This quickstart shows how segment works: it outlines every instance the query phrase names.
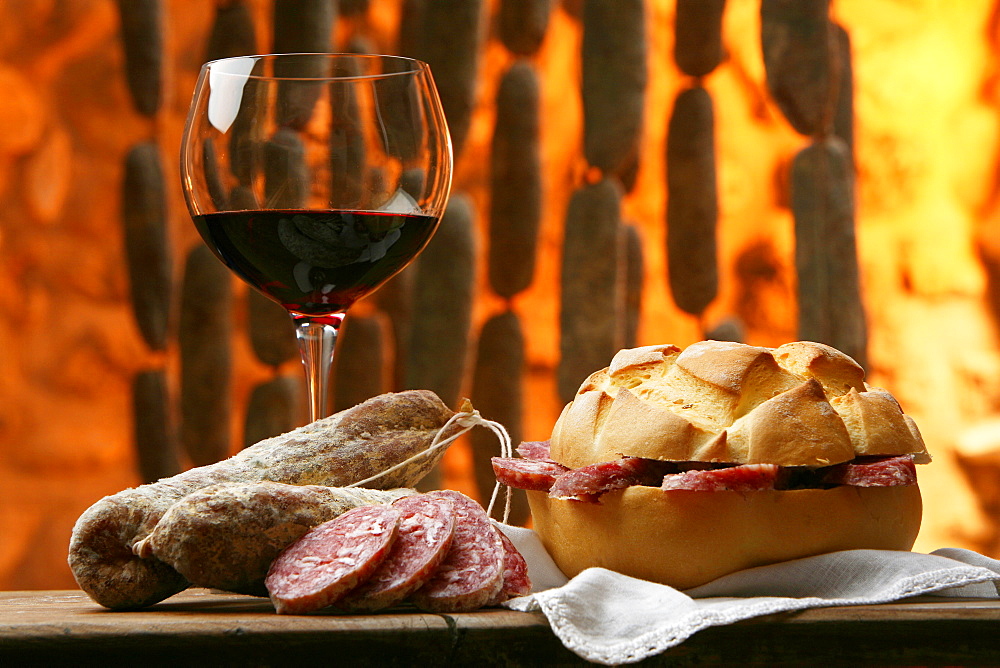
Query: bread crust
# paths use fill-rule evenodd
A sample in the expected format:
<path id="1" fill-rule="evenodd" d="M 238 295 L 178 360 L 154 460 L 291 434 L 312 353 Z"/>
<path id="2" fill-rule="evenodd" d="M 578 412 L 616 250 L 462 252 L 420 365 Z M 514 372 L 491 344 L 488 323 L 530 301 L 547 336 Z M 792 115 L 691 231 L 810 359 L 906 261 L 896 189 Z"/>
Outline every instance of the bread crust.
<path id="1" fill-rule="evenodd" d="M 665 491 L 658 488 L 637 486 L 604 494 L 598 504 L 549 497 L 545 492 L 527 491 L 535 529 L 557 565 L 570 578 L 589 567 L 601 567 L 681 589 L 693 588 L 734 571 L 835 551 L 853 549 L 911 550 L 921 524 L 922 502 L 917 485 L 867 488 L 842 486 L 824 490 L 813 489 L 780 491 L 726 492 Z"/>
<path id="2" fill-rule="evenodd" d="M 730 342 L 700 341 L 682 351 L 673 345 L 650 346 L 619 351 L 608 367 L 592 374 L 565 408 L 555 426 L 551 441 L 551 458 L 572 468 L 628 456 L 666 460 L 772 464 L 820 467 L 847 461 L 858 455 L 912 454 L 919 464 L 930 460 L 918 430 L 889 392 L 864 384 L 864 371 L 853 359 L 824 344 L 802 341 L 772 349 Z"/>

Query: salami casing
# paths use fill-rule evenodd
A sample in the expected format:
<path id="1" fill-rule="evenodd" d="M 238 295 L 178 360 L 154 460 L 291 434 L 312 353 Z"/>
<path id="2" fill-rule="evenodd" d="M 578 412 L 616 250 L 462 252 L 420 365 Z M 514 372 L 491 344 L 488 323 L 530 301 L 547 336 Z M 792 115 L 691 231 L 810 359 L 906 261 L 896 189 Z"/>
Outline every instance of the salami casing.
<path id="1" fill-rule="evenodd" d="M 265 580 L 266 587 L 277 612 L 281 614 L 300 614 L 319 610 L 332 604 L 375 572 L 387 556 L 398 532 L 400 511 L 390 506 L 376 505 L 358 508 L 330 521 L 315 527 L 286 549 L 272 564 Z"/>
<path id="2" fill-rule="evenodd" d="M 428 496 L 440 496 L 451 499 L 455 506 L 456 520 L 455 533 L 451 548 L 434 576 L 411 596 L 411 600 L 422 609 L 438 612 L 459 612 L 473 610 L 484 606 L 495 600 L 503 586 L 504 558 L 504 548 L 501 540 L 482 507 L 478 503 L 461 493 L 450 490 L 429 492 Z"/>

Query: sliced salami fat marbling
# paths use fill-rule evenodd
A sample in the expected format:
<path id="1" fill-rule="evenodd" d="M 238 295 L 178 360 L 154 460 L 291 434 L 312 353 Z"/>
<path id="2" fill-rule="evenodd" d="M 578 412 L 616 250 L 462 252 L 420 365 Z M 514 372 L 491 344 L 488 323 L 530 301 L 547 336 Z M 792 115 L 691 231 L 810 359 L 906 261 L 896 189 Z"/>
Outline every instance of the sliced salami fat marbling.
<path id="1" fill-rule="evenodd" d="M 664 470 L 670 463 L 635 457 L 622 457 L 621 459 L 589 465 L 568 471 L 557 478 L 549 491 L 549 497 L 578 500 L 597 503 L 601 495 L 614 490 L 621 489 L 634 485 L 656 485 L 663 478 Z"/>
<path id="2" fill-rule="evenodd" d="M 459 612 L 477 609 L 495 600 L 503 585 L 504 561 L 504 547 L 498 532 L 494 529 L 485 511 L 478 503 L 461 493 L 450 490 L 428 492 L 425 496 L 450 498 L 454 503 L 456 516 L 455 532 L 450 550 L 432 578 L 411 596 L 412 603 L 425 610 L 439 612 Z"/>
<path id="3" fill-rule="evenodd" d="M 529 459 L 551 461 L 550 456 L 550 441 L 547 440 L 543 441 L 522 441 L 515 450 L 522 458 Z"/>
<path id="4" fill-rule="evenodd" d="M 661 488 L 665 490 L 706 491 L 731 491 L 746 492 L 775 489 L 775 484 L 781 467 L 771 464 L 746 464 L 726 468 L 703 470 L 692 470 L 664 476 Z"/>
<path id="5" fill-rule="evenodd" d="M 352 610 L 377 610 L 389 607 L 402 601 L 426 583 L 434 574 L 448 553 L 453 541 L 455 526 L 455 509 L 453 499 L 443 496 L 419 495 L 400 499 L 392 506 L 401 513 L 397 537 L 387 557 L 371 578 L 347 594 L 337 605 L 342 608 Z"/>
<path id="6" fill-rule="evenodd" d="M 569 471 L 568 467 L 551 461 L 516 458 L 508 458 L 492 457 L 491 462 L 497 480 L 507 486 L 519 489 L 548 492 L 554 484 L 557 477 Z"/>
<path id="7" fill-rule="evenodd" d="M 528 567 L 526 561 L 510 539 L 499 529 L 495 529 L 501 540 L 504 550 L 503 585 L 498 595 L 490 604 L 497 605 L 510 598 L 530 594 L 532 585 L 528 573 Z"/>
<path id="8" fill-rule="evenodd" d="M 361 507 L 315 527 L 290 546 L 274 561 L 264 582 L 278 614 L 300 614 L 319 610 L 334 603 L 357 585 L 373 575 L 387 556 L 396 537 L 402 511 L 391 506 L 376 505 Z"/>
<path id="9" fill-rule="evenodd" d="M 913 485 L 917 483 L 916 467 L 912 455 L 872 458 L 858 458 L 853 461 L 829 467 L 823 477 L 823 482 L 829 484 L 838 484 L 861 487 L 894 486 Z"/>

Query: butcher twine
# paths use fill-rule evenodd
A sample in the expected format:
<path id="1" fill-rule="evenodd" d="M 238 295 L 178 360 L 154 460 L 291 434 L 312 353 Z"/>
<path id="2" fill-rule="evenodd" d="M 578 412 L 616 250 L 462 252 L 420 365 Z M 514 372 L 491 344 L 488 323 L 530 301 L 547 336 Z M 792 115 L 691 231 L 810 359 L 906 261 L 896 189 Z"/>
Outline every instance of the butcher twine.
<path id="1" fill-rule="evenodd" d="M 349 485 L 349 487 L 363 486 L 415 461 L 434 455 L 437 451 L 447 447 L 458 438 L 477 426 L 482 426 L 493 432 L 500 442 L 500 456 L 506 458 L 513 457 L 513 448 L 510 436 L 502 424 L 482 417 L 478 410 L 474 409 L 469 402 L 464 402 L 460 411 L 454 414 L 438 431 L 428 448 L 393 466 L 377 474 Z M 503 520 L 504 525 L 508 522 L 511 506 L 512 491 L 508 486 L 506 490 Z M 491 516 L 501 485 L 498 481 L 494 486 L 487 512 Z M 454 423 L 463 427 L 460 431 L 446 438 L 442 437 Z"/>

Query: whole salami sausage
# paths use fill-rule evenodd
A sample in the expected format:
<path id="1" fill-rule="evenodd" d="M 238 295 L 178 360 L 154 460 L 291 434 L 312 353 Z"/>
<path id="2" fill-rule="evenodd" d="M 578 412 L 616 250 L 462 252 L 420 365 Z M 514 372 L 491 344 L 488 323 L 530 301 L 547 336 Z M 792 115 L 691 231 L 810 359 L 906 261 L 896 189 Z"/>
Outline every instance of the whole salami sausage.
<path id="1" fill-rule="evenodd" d="M 453 499 L 443 496 L 418 495 L 401 499 L 392 504 L 401 514 L 397 538 L 388 556 L 377 571 L 366 581 L 350 592 L 336 605 L 349 610 L 379 610 L 399 603 L 426 583 L 433 575 L 448 553 L 453 541 L 455 525 L 455 512 Z"/>
<path id="2" fill-rule="evenodd" d="M 510 310 L 490 318 L 481 328 L 472 379 L 472 398 L 475 405 L 486 415 L 506 426 L 513 442 L 521 440 L 523 418 L 522 413 L 525 362 L 524 338 L 517 314 Z M 470 435 L 474 474 L 480 499 L 489 498 L 497 479 L 490 460 L 497 450 L 496 437 L 487 430 L 474 430 Z M 522 491 L 512 495 L 508 523 L 521 525 L 530 515 L 526 497 Z"/>
<path id="3" fill-rule="evenodd" d="M 761 0 L 761 43 L 767 86 L 774 100 L 794 129 L 803 135 L 819 135 L 828 130 L 832 119 L 838 77 L 836 52 L 837 44 L 829 17 L 830 0 Z"/>
<path id="4" fill-rule="evenodd" d="M 477 609 L 495 600 L 503 588 L 504 548 L 501 540 L 482 507 L 472 499 L 456 491 L 444 490 L 428 493 L 428 496 L 438 496 L 451 499 L 455 506 L 456 520 L 455 533 L 451 548 L 434 576 L 411 596 L 411 600 L 422 609 L 438 612 L 459 612 Z"/>
<path id="5" fill-rule="evenodd" d="M 273 481 L 301 485 L 349 485 L 403 463 L 426 449 L 453 413 L 432 392 L 421 390 L 383 395 L 283 435 L 260 442 L 219 463 L 189 470 L 176 476 L 104 497 L 83 513 L 74 526 L 69 549 L 69 564 L 80 588 L 99 604 L 112 609 L 137 608 L 154 604 L 188 587 L 188 581 L 171 567 L 157 559 L 143 559 L 133 554 L 133 546 L 148 535 L 171 505 L 197 490 L 216 483 Z M 440 449 L 430 455 L 413 461 L 366 485 L 382 489 L 413 486 L 435 467 L 445 449 Z M 447 438 L 462 428 L 458 426 L 442 435 Z"/>
<path id="6" fill-rule="evenodd" d="M 246 294 L 247 322 L 247 332 L 254 352 L 259 360 L 265 364 L 276 367 L 298 356 L 294 326 L 285 309 L 256 290 L 248 290 Z"/>
<path id="7" fill-rule="evenodd" d="M 420 34 L 416 57 L 428 63 L 432 69 L 452 139 L 454 153 L 456 157 L 460 156 L 471 125 L 472 114 L 474 109 L 478 67 L 485 40 L 485 31 L 482 24 L 484 4 L 482 0 L 436 0 L 432 2 L 426 2 L 419 13 L 422 19 L 422 25 L 416 27 Z"/>
<path id="8" fill-rule="evenodd" d="M 476 211 L 472 199 L 464 194 L 453 194 L 438 230 L 417 262 L 413 299 L 414 316 L 408 347 L 406 387 L 432 389 L 447 405 L 457 405 L 465 376 L 473 305 L 476 292 L 476 264 L 478 240 L 476 234 Z"/>
<path id="9" fill-rule="evenodd" d="M 847 147 L 839 138 L 831 136 L 808 146 L 798 153 L 793 160 L 790 178 L 791 203 L 795 226 L 795 251 L 799 316 L 798 338 L 828 344 L 849 355 L 863 366 L 867 366 L 867 331 L 865 307 L 862 298 L 856 240 L 854 198 L 854 170 Z"/>
<path id="10" fill-rule="evenodd" d="M 156 143 L 144 142 L 136 145 L 128 152 L 124 168 L 125 173 L 122 191 L 122 214 L 131 303 L 138 327 L 146 343 L 154 350 L 165 350 L 167 342 L 172 296 L 172 255 L 168 235 L 168 215 L 165 182 L 160 151 Z"/>
<path id="11" fill-rule="evenodd" d="M 702 77 L 713 71 L 721 62 L 724 51 L 722 43 L 722 23 L 725 0 L 678 0 L 676 5 L 674 58 L 680 70 L 689 76 Z"/>
<path id="12" fill-rule="evenodd" d="M 134 440 L 138 469 L 140 476 L 144 482 L 150 482 L 179 473 L 182 469 L 179 459 L 179 451 L 176 434 L 176 426 L 173 420 L 167 388 L 166 372 L 162 369 L 153 369 L 138 373 L 133 380 L 133 408 Z"/>
<path id="13" fill-rule="evenodd" d="M 499 38 L 506 48 L 516 55 L 529 56 L 537 52 L 540 47 L 547 29 L 553 6 L 553 0 L 501 0 L 497 17 L 497 29 Z"/>
<path id="14" fill-rule="evenodd" d="M 331 50 L 332 33 L 337 19 L 337 3 L 333 0 L 276 0 L 273 4 L 273 53 L 325 53 Z M 279 124 L 297 128 L 303 127 L 311 117 L 315 103 L 321 92 L 321 86 L 312 87 L 300 86 L 280 87 L 278 94 L 281 102 L 277 107 Z M 278 61 L 275 65 L 275 75 L 307 76 L 311 74 L 319 76 L 323 74 L 323 64 L 318 60 L 301 61 Z"/>
<path id="15" fill-rule="evenodd" d="M 229 57 L 250 55 L 258 52 L 256 45 L 256 33 L 251 12 L 247 4 L 242 0 L 238 0 L 229 4 L 220 4 L 216 7 L 215 14 L 207 44 L 205 60 L 210 61 Z"/>
<path id="16" fill-rule="evenodd" d="M 584 152 L 588 163 L 606 174 L 620 175 L 638 153 L 643 127 L 643 117 L 647 80 L 646 60 L 647 56 L 645 4 L 642 0 L 585 0 L 583 7 L 583 33 L 581 49 L 582 93 L 584 124 Z"/>
<path id="17" fill-rule="evenodd" d="M 179 334 L 181 369 L 180 406 L 181 410 L 180 443 L 192 462 L 197 465 L 208 465 L 224 459 L 230 452 L 229 416 L 231 409 L 230 384 L 232 364 L 231 336 L 232 330 L 232 276 L 207 246 L 198 243 L 187 256 L 182 283 Z"/>
<path id="18" fill-rule="evenodd" d="M 278 375 L 273 378 L 256 385 L 251 392 L 249 400 L 246 406 L 242 447 L 245 448 L 265 439 L 289 432 L 302 422 L 304 411 L 304 404 L 300 378 L 287 375 Z"/>
<path id="19" fill-rule="evenodd" d="M 669 284 L 673 298 L 679 308 L 692 315 L 700 315 L 715 298 L 718 290 L 717 249 L 716 231 L 718 212 L 713 102 L 706 89 L 696 86 L 682 92 L 677 96 L 669 123 L 667 143 L 667 244 Z"/>
<path id="20" fill-rule="evenodd" d="M 490 174 L 491 197 L 490 208 L 488 275 L 491 287 L 501 296 L 508 299 L 529 287 L 534 277 L 543 199 L 539 114 L 540 86 L 537 74 L 530 62 L 522 60 L 514 63 L 501 79 L 496 100 L 496 123 L 491 147 Z"/>
<path id="21" fill-rule="evenodd" d="M 621 346 L 624 304 L 623 237 L 620 224 L 621 188 L 616 179 L 607 178 L 595 184 L 584 186 L 572 195 L 567 209 L 560 279 L 560 358 L 557 373 L 558 396 L 567 403 L 573 399 L 581 383 L 589 374 L 603 367 Z"/>
<path id="22" fill-rule="evenodd" d="M 160 108 L 162 99 L 163 65 L 163 0 L 118 0 L 117 4 L 121 23 L 121 37 L 125 55 L 126 81 L 136 109 L 145 116 L 154 116 Z"/>
<path id="23" fill-rule="evenodd" d="M 255 595 L 267 595 L 264 580 L 270 566 L 282 551 L 312 528 L 361 506 L 391 502 L 414 492 L 406 488 L 390 490 L 300 485 L 264 481 L 255 483 L 223 483 L 207 487 L 188 495 L 169 508 L 149 535 L 133 547 L 134 554 L 147 559 L 153 557 L 172 566 L 193 585 Z"/>
<path id="24" fill-rule="evenodd" d="M 272 564 L 264 582 L 278 614 L 301 614 L 322 609 L 332 604 L 374 573 L 385 559 L 397 535 L 401 512 L 391 506 L 375 505 L 354 509 L 335 519 L 315 527 L 286 549 Z"/>
<path id="25" fill-rule="evenodd" d="M 384 393 L 390 381 L 387 376 L 385 358 L 389 356 L 386 352 L 387 331 L 389 327 L 384 317 L 376 313 L 370 316 L 355 312 L 345 318 L 338 339 L 338 353 L 334 361 L 333 403 L 336 411 L 355 405 L 374 396 Z"/>

